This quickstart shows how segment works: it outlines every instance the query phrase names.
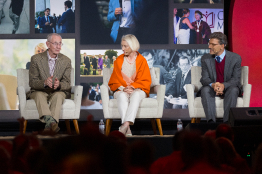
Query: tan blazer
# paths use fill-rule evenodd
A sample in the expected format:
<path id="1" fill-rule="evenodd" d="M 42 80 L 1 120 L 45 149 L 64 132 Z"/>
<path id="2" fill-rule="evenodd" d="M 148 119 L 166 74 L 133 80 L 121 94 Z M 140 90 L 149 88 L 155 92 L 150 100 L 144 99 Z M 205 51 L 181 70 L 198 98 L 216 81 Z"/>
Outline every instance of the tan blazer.
<path id="1" fill-rule="evenodd" d="M 53 76 L 53 84 L 56 77 L 60 82 L 60 86 L 55 90 L 51 88 L 47 87 L 49 86 L 44 87 L 44 82 L 49 76 L 50 78 L 49 67 L 48 62 L 47 51 L 44 52 L 39 54 L 37 54 L 31 57 L 31 62 L 29 72 L 29 85 L 31 88 L 29 92 L 27 94 L 27 98 L 29 98 L 31 93 L 35 91 L 41 91 L 49 93 L 52 93 L 56 91 L 61 91 L 65 92 L 66 96 L 66 98 L 70 98 L 71 96 L 70 92 L 71 88 L 70 82 L 71 68 L 71 60 L 66 56 L 60 53 L 58 54 L 58 58 L 55 65 L 55 68 Z"/>

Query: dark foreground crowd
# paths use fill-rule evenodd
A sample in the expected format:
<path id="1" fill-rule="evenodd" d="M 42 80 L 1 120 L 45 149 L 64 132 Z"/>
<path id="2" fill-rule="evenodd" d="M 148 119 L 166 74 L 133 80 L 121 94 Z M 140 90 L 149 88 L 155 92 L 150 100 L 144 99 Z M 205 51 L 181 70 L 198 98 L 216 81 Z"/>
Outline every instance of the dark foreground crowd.
<path id="1" fill-rule="evenodd" d="M 160 158 L 154 161 L 154 148 L 151 144 L 144 140 L 139 140 L 132 143 L 128 144 L 125 136 L 118 131 L 112 131 L 109 136 L 105 136 L 98 131 L 98 127 L 92 123 L 90 117 L 88 123 L 82 130 L 80 136 L 68 136 L 61 138 L 54 139 L 43 147 L 41 140 L 34 134 L 26 135 L 20 134 L 14 138 L 12 142 L 8 141 L 0 141 L 0 174 L 42 174 L 53 174 L 51 173 L 62 174 L 84 173 L 93 174 L 119 174 L 162 174 L 181 173 L 185 174 L 189 173 L 214 174 L 220 173 L 237 174 L 247 174 L 251 173 L 258 174 L 262 174 L 262 145 L 259 146 L 256 152 L 256 158 L 251 169 L 247 164 L 246 160 L 240 157 L 235 150 L 232 142 L 235 138 L 229 125 L 221 124 L 216 131 L 209 131 L 203 136 L 196 131 L 188 131 L 184 130 L 176 133 L 173 139 L 173 153 L 168 156 Z"/>

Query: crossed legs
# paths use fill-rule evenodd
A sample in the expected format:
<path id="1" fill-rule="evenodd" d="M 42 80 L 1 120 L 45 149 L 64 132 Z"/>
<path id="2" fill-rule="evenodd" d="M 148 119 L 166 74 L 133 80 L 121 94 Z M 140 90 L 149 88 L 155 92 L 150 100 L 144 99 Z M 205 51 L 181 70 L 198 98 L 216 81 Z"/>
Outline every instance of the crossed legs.
<path id="1" fill-rule="evenodd" d="M 53 120 L 57 123 L 59 122 L 59 118 L 62 105 L 66 96 L 64 92 L 60 91 L 55 92 L 50 94 L 40 91 L 34 91 L 30 96 L 30 98 L 35 100 L 36 106 L 38 110 L 39 116 L 40 121 L 44 123 L 48 123 L 47 122 L 44 116 L 51 116 Z M 49 101 L 50 105 L 48 105 L 48 101 Z"/>

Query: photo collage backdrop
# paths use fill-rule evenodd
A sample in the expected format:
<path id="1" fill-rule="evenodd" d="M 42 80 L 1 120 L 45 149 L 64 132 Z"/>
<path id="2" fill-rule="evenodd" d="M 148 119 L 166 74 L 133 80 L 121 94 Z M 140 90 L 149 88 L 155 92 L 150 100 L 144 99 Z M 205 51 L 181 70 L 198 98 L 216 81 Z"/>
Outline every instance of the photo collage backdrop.
<path id="1" fill-rule="evenodd" d="M 66 12 L 64 8 L 64 1 L 60 0 L 23 0 L 23 5 L 19 20 L 20 24 L 17 29 L 14 26 L 8 9 L 11 4 L 11 0 L 7 0 L 4 5 L 0 8 L 5 16 L 2 18 L 0 26 L 4 28 L 0 30 L 0 43 L 1 47 L 0 58 L 0 74 L 16 76 L 16 69 L 21 68 L 27 69 L 30 65 L 30 59 L 32 55 L 36 54 L 35 50 L 37 46 L 46 48 L 45 44 L 48 33 L 53 32 L 61 34 L 64 46 L 62 48 L 61 52 L 70 58 L 72 62 L 72 67 L 75 68 L 75 85 L 83 85 L 87 90 L 89 95 L 88 98 L 96 102 L 96 108 L 82 108 L 85 109 L 101 109 L 100 105 L 100 87 L 103 81 L 103 70 L 97 67 L 108 68 L 113 68 L 113 61 L 122 53 L 120 42 L 123 32 L 116 32 L 118 29 L 123 30 L 121 24 L 126 16 L 118 15 L 116 20 L 111 16 L 114 9 L 124 5 L 126 1 L 112 0 L 84 0 L 78 1 L 72 0 L 72 5 L 70 13 L 71 17 L 69 23 L 74 27 L 68 27 L 63 20 L 60 20 Z M 161 75 L 160 83 L 167 86 L 164 109 L 187 108 L 186 89 L 178 83 L 181 78 L 180 73 L 187 71 L 187 76 L 184 84 L 191 83 L 190 72 L 190 66 L 201 66 L 200 58 L 204 54 L 209 53 L 208 46 L 206 43 L 200 44 L 193 43 L 187 44 L 174 44 L 175 39 L 174 20 L 174 9 L 177 9 L 177 16 L 181 17 L 181 9 L 188 8 L 191 12 L 189 18 L 191 23 L 195 21 L 194 14 L 197 9 L 207 16 L 202 19 L 209 25 L 211 32 L 224 30 L 223 23 L 223 13 L 224 5 L 222 0 L 217 1 L 197 2 L 197 0 L 187 2 L 176 0 L 130 0 L 133 19 L 128 28 L 127 32 L 135 35 L 138 39 L 140 43 L 140 47 L 139 51 L 147 60 L 150 67 L 159 67 Z M 43 32 L 42 22 L 45 20 L 40 18 L 44 17 L 46 8 L 50 8 L 48 21 L 50 26 L 48 32 Z M 102 65 L 97 65 L 100 57 L 103 61 Z M 12 35 L 13 29 L 17 30 Z M 85 55 L 88 57 L 89 64 L 85 56 Z M 149 97 L 157 97 L 152 95 Z"/>

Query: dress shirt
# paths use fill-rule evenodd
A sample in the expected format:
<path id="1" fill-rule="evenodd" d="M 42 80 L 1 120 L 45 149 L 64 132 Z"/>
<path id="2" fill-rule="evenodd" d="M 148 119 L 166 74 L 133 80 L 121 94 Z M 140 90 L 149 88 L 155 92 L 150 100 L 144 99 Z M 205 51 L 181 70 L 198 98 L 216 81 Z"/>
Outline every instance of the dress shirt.
<path id="1" fill-rule="evenodd" d="M 49 70 L 50 76 L 53 76 L 53 72 L 54 74 L 56 60 L 58 59 L 58 55 L 56 58 L 51 58 L 48 51 L 47 50 L 48 62 L 49 66 Z"/>
<path id="2" fill-rule="evenodd" d="M 121 6 L 122 10 L 121 22 L 120 27 L 123 28 L 130 28 L 130 27 L 134 22 L 131 10 L 131 0 L 122 0 L 122 8 Z"/>

